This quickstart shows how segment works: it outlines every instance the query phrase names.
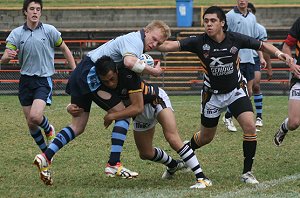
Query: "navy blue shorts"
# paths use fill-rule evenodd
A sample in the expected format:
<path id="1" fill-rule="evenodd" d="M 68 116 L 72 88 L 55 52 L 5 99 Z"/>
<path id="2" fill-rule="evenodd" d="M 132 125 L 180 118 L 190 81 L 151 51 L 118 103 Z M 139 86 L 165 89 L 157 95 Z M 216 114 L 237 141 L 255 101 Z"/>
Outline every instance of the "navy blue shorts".
<path id="1" fill-rule="evenodd" d="M 81 95 L 80 90 L 77 80 L 76 82 L 76 77 L 72 76 L 69 80 L 66 89 L 66 93 L 67 93 L 72 96 L 71 97 L 71 104 L 75 104 L 81 108 L 83 108 L 85 112 L 90 112 L 92 101 L 96 103 L 99 107 L 106 111 L 107 111 L 121 102 L 121 100 L 118 94 L 114 91 L 109 89 L 102 85 L 96 90 L 93 92 L 86 94 L 82 94 Z M 100 97 L 97 93 L 97 92 L 101 90 L 102 90 L 111 94 L 111 98 L 107 100 Z"/>
<path id="2" fill-rule="evenodd" d="M 19 100 L 22 106 L 28 106 L 32 105 L 33 101 L 36 99 L 40 99 L 46 102 L 46 104 L 50 106 L 52 101 L 52 89 L 53 85 L 51 77 L 43 77 L 33 76 L 21 75 L 19 83 Z"/>
<path id="3" fill-rule="evenodd" d="M 259 57 L 254 57 L 254 61 L 255 63 L 254 67 L 254 71 L 261 71 L 261 69 Z"/>
<path id="4" fill-rule="evenodd" d="M 248 63 L 240 63 L 240 70 L 242 74 L 247 80 L 248 81 L 253 80 L 254 78 L 254 64 Z"/>

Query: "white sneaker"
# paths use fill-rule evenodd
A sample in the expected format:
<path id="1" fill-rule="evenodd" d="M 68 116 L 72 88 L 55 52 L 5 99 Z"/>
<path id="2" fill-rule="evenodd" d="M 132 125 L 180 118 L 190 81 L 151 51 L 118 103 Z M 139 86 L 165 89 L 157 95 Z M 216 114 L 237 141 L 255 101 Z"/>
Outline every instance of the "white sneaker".
<path id="1" fill-rule="evenodd" d="M 197 180 L 196 184 L 195 184 L 189 187 L 192 189 L 197 188 L 197 189 L 201 189 L 205 188 L 209 186 L 213 186 L 212 185 L 211 179 L 210 181 L 208 178 L 201 178 Z"/>
<path id="2" fill-rule="evenodd" d="M 44 182 L 44 184 L 48 185 L 52 185 L 53 183 L 53 179 L 51 177 L 51 173 L 49 169 L 50 165 L 47 160 L 44 154 L 39 154 L 35 156 L 33 164 L 37 166 L 39 170 L 40 175 L 40 179 Z"/>
<path id="3" fill-rule="evenodd" d="M 175 173 L 176 171 L 181 170 L 186 168 L 186 166 L 183 160 L 177 160 L 177 166 L 173 168 L 168 168 L 168 166 L 162 176 L 162 179 L 171 179 Z"/>
<path id="4" fill-rule="evenodd" d="M 258 127 L 262 127 L 263 125 L 263 120 L 259 117 L 257 117 L 256 120 L 256 124 L 254 124 Z"/>
<path id="5" fill-rule="evenodd" d="M 252 173 L 249 171 L 246 173 L 242 174 L 241 179 L 242 182 L 250 184 L 257 184 L 259 183 Z"/>
<path id="6" fill-rule="evenodd" d="M 222 119 L 224 123 L 225 124 L 227 129 L 229 130 L 227 131 L 233 132 L 237 132 L 237 130 L 235 126 L 234 125 L 232 118 L 225 118 L 225 117 L 224 115 Z"/>
<path id="7" fill-rule="evenodd" d="M 128 179 L 134 178 L 138 176 L 138 173 L 130 170 L 126 168 L 119 162 L 117 164 L 113 166 L 108 163 L 107 164 L 105 170 L 105 174 L 109 177 L 113 177 L 117 176 L 123 178 L 130 178 Z"/>

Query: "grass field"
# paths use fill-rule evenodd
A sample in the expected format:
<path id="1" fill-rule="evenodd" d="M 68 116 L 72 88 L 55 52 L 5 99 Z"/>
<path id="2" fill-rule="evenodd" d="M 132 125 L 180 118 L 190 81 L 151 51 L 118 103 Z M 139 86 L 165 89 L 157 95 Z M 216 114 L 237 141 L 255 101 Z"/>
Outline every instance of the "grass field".
<path id="1" fill-rule="evenodd" d="M 202 190 L 190 190 L 189 186 L 194 183 L 194 177 L 192 173 L 178 172 L 173 180 L 165 181 L 160 178 L 164 170 L 163 165 L 140 160 L 133 139 L 133 134 L 129 131 L 122 155 L 122 160 L 125 166 L 140 173 L 138 178 L 130 180 L 115 178 L 107 178 L 104 174 L 104 169 L 110 149 L 110 129 L 104 129 L 102 122 L 103 112 L 93 106 L 88 126 L 85 132 L 60 151 L 55 157 L 52 168 L 54 175 L 54 185 L 49 187 L 44 185 L 39 179 L 37 169 L 32 165 L 33 157 L 40 152 L 28 132 L 21 109 L 16 96 L 0 96 L 1 124 L 0 130 L 1 136 L 0 142 L 1 146 L 0 159 L 0 197 L 117 197 L 205 197 L 300 197 L 300 148 L 299 144 L 300 136 L 299 129 L 294 132 L 289 133 L 281 147 L 274 147 L 272 140 L 275 132 L 287 114 L 287 97 L 264 97 L 264 112 L 265 124 L 258 136 L 258 147 L 253 171 L 260 182 L 257 186 L 245 185 L 239 181 L 242 167 L 242 136 L 241 129 L 235 133 L 228 133 L 220 122 L 217 135 L 212 143 L 196 151 L 198 157 L 206 174 L 213 182 L 213 186 Z M 172 96 L 171 98 L 176 114 L 178 125 L 183 139 L 190 139 L 191 135 L 199 128 L 199 96 Z M 45 112 L 58 131 L 69 122 L 70 117 L 65 111 L 65 107 L 69 102 L 69 96 L 56 96 L 53 105 Z M 158 125 L 154 145 L 164 149 L 177 159 L 179 157 L 167 144 L 162 135 L 161 129 Z"/>
<path id="2" fill-rule="evenodd" d="M 150 0 L 152 1 L 144 0 L 125 0 L 127 1 L 121 0 L 67 0 L 69 1 L 61 0 L 44 0 L 44 6 L 49 7 L 66 7 L 75 6 L 79 7 L 84 6 L 111 6 L 176 6 L 176 0 Z M 275 5 L 282 4 L 280 5 L 295 4 L 299 4 L 299 0 L 284 0 L 286 1 L 278 0 L 250 0 L 256 5 Z M 194 0 L 193 3 L 196 6 L 210 5 L 231 4 L 235 4 L 237 0 L 225 0 L 221 1 L 217 0 Z M 24 1 L 18 0 L 0 0 L 0 6 L 4 8 L 7 7 L 22 7 L 22 2 Z"/>

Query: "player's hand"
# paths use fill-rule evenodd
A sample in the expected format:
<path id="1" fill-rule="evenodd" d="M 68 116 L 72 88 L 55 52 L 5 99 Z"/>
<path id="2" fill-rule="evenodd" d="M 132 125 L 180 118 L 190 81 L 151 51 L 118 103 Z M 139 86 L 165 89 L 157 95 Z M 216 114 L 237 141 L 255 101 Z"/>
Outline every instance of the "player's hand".
<path id="1" fill-rule="evenodd" d="M 73 116 L 73 117 L 77 117 L 81 115 L 80 114 L 84 112 L 84 109 L 79 107 L 75 104 L 69 104 L 67 107 L 67 112 Z"/>
<path id="2" fill-rule="evenodd" d="M 264 58 L 263 58 L 261 59 L 260 60 L 260 66 L 262 69 L 266 68 L 267 64 Z"/>
<path id="3" fill-rule="evenodd" d="M 19 49 L 18 51 L 18 49 L 16 50 L 7 49 L 5 50 L 6 54 L 5 52 L 6 57 L 5 58 L 9 60 L 16 59 L 16 58 L 18 54 Z"/>
<path id="4" fill-rule="evenodd" d="M 151 73 L 152 75 L 158 77 L 156 76 L 160 76 L 163 71 L 161 67 L 160 66 L 160 61 L 157 61 L 157 64 L 155 65 L 154 66 Z"/>
<path id="5" fill-rule="evenodd" d="M 295 76 L 300 79 L 300 65 L 298 65 L 294 63 L 293 62 L 290 66 L 292 74 L 293 72 Z"/>
<path id="6" fill-rule="evenodd" d="M 291 66 L 292 66 L 293 63 L 294 65 L 294 59 L 292 57 L 285 53 L 280 53 L 278 56 L 278 58 L 286 63 L 287 66 L 288 64 L 288 66 L 292 68 Z"/>
<path id="7" fill-rule="evenodd" d="M 108 128 L 110 125 L 114 120 L 111 114 L 109 113 L 108 113 L 104 116 L 103 121 L 104 119 L 104 124 L 105 128 Z"/>

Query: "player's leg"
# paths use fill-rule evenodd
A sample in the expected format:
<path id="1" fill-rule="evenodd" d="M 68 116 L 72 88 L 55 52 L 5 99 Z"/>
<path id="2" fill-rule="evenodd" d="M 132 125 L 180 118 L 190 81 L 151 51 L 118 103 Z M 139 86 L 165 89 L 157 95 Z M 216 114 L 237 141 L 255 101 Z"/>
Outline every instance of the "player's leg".
<path id="1" fill-rule="evenodd" d="M 130 120 L 128 119 L 124 119 L 120 120 L 115 120 L 112 132 L 111 141 L 111 149 L 109 159 L 105 169 L 105 174 L 110 177 L 121 176 L 119 177 L 126 178 L 130 178 L 137 177 L 138 173 L 125 168 L 122 164 L 120 159 L 123 148 L 124 143 L 126 139 L 128 129 Z M 104 110 L 110 112 L 122 111 L 125 107 L 121 100 L 117 94 L 111 90 L 105 87 L 101 86 L 97 91 L 93 93 L 93 101 L 100 107 Z M 121 172 L 126 172 L 129 174 L 121 174 Z M 125 175 L 129 175 L 128 177 Z"/>
<path id="2" fill-rule="evenodd" d="M 298 128 L 300 124 L 300 110 L 299 112 L 300 106 L 300 93 L 299 91 L 300 87 L 300 83 L 297 83 L 293 85 L 290 91 L 290 93 L 288 105 L 288 118 L 285 119 L 278 130 L 275 134 L 274 138 L 274 142 L 276 146 L 280 146 L 289 130 L 293 131 L 294 130 Z"/>
<path id="3" fill-rule="evenodd" d="M 72 121 L 70 125 L 62 129 L 56 136 L 52 142 L 44 152 L 35 156 L 34 163 L 38 168 L 39 170 L 41 180 L 47 185 L 52 185 L 53 181 L 51 175 L 50 168 L 49 170 L 54 155 L 76 137 L 83 133 L 88 120 L 92 100 L 87 97 L 71 97 L 71 102 L 84 109 L 83 111 L 77 115 L 72 117 Z"/>
<path id="4" fill-rule="evenodd" d="M 236 118 L 244 133 L 243 137 L 243 145 L 244 163 L 243 170 L 241 178 L 241 181 L 252 184 L 257 184 L 258 182 L 254 176 L 253 177 L 252 168 L 256 151 L 257 141 L 256 129 L 255 124 L 253 117 L 254 117 L 251 101 L 250 101 L 249 97 L 245 96 L 234 101 L 230 106 L 232 110 L 233 114 Z"/>
<path id="5" fill-rule="evenodd" d="M 29 126 L 29 131 L 32 137 L 42 152 L 43 152 L 47 149 L 47 145 L 46 143 L 43 135 L 40 128 L 36 125 L 31 122 L 29 118 L 30 117 L 30 113 L 32 105 L 29 106 L 22 106 L 23 112 L 25 116 L 27 122 L 28 128 Z"/>
<path id="6" fill-rule="evenodd" d="M 261 92 L 260 87 L 261 73 L 260 68 L 260 64 L 259 62 L 255 64 L 254 69 L 255 70 L 254 75 L 253 90 L 254 102 L 256 110 L 256 126 L 261 127 L 263 126 L 262 116 L 263 106 L 263 95 Z"/>
<path id="7" fill-rule="evenodd" d="M 134 130 L 134 137 L 136 145 L 138 149 L 140 158 L 143 160 L 149 160 L 158 163 L 164 164 L 170 172 L 171 173 L 167 176 L 163 176 L 162 178 L 167 179 L 171 178 L 172 175 L 178 170 L 184 168 L 184 163 L 177 160 L 175 160 L 162 149 L 157 147 L 153 147 L 153 138 L 155 130 L 155 125 L 150 128 L 142 131 L 140 131 Z"/>
<path id="8" fill-rule="evenodd" d="M 50 106 L 52 102 L 52 86 L 53 88 L 51 76 L 46 78 L 34 78 L 32 79 L 34 82 L 38 87 L 34 89 L 33 98 L 34 99 L 31 110 L 30 115 L 30 121 L 37 125 L 44 130 L 47 140 L 47 142 L 49 145 L 54 138 L 55 136 L 55 131 L 53 125 L 50 124 L 47 117 L 45 116 L 44 115 L 44 110 L 46 105 Z"/>

